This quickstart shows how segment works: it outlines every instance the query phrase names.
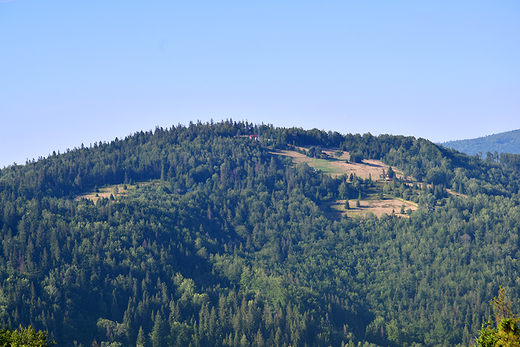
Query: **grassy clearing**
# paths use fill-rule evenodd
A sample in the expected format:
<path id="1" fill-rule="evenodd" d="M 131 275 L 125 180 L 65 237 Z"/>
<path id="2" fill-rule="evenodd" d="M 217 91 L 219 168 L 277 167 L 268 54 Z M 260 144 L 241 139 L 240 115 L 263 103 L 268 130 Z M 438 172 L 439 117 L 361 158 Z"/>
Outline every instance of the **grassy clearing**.
<path id="1" fill-rule="evenodd" d="M 371 178 L 376 186 L 371 191 L 365 199 L 359 201 L 359 207 L 357 207 L 357 200 L 349 200 L 350 209 L 345 209 L 345 200 L 339 200 L 323 201 L 320 206 L 326 217 L 335 220 L 342 218 L 344 216 L 352 217 L 357 216 L 365 216 L 370 213 L 379 216 L 385 214 L 389 215 L 393 213 L 398 216 L 409 217 L 409 212 L 417 210 L 417 204 L 399 198 L 387 197 L 382 200 L 378 196 L 377 191 L 385 182 L 382 176 L 383 171 L 388 171 L 389 166 L 378 160 L 366 159 L 359 163 L 347 162 L 349 156 L 349 152 L 343 152 L 342 156 L 338 158 L 332 158 L 336 149 L 321 149 L 331 158 L 327 159 L 317 159 L 308 157 L 296 151 L 282 150 L 271 151 L 271 153 L 277 155 L 287 156 L 292 158 L 293 163 L 305 163 L 314 168 L 336 177 L 345 174 L 350 175 L 351 173 L 363 179 Z M 398 177 L 403 178 L 403 173 L 393 168 Z"/>
<path id="2" fill-rule="evenodd" d="M 371 213 L 372 214 L 379 217 L 385 214 L 389 215 L 394 214 L 403 217 L 409 217 L 409 212 L 417 210 L 418 206 L 415 203 L 396 198 L 386 198 L 383 200 L 371 196 L 366 199 L 359 200 L 359 206 L 357 206 L 357 200 L 353 199 L 349 199 L 349 209 L 344 208 L 346 200 L 334 200 L 323 202 L 320 206 L 326 217 L 333 220 L 337 220 L 345 216 L 349 217 L 353 217 L 357 216 L 361 217 Z"/>
<path id="3" fill-rule="evenodd" d="M 271 150 L 270 153 L 273 154 L 278 155 L 291 157 L 295 163 L 308 162 L 312 161 L 312 158 L 306 156 L 300 153 L 295 151 L 283 150 Z"/>
<path id="4" fill-rule="evenodd" d="M 74 200 L 78 201 L 82 199 L 87 199 L 96 202 L 100 198 L 109 198 L 111 194 L 115 197 L 121 196 L 125 196 L 131 193 L 136 190 L 138 186 L 144 186 L 158 183 L 158 180 L 152 180 L 154 181 L 140 182 L 132 185 L 128 184 L 124 184 L 110 185 L 99 188 L 98 192 L 94 191 L 88 192 L 77 196 Z"/>
<path id="5" fill-rule="evenodd" d="M 311 162 L 308 164 L 312 167 L 317 170 L 321 170 L 325 173 L 330 174 L 334 176 L 338 176 L 343 174 L 346 173 L 345 170 L 340 164 L 337 160 L 321 159 L 312 159 L 311 157 Z"/>
<path id="6" fill-rule="evenodd" d="M 333 149 L 322 149 L 322 151 L 330 156 L 330 159 L 316 159 L 305 156 L 305 155 L 295 151 L 283 150 L 274 150 L 270 152 L 273 154 L 291 157 L 294 164 L 305 163 L 314 168 L 322 171 L 335 177 L 345 174 L 354 174 L 359 177 L 365 179 L 371 177 L 374 181 L 378 180 L 383 173 L 383 170 L 388 171 L 389 166 L 378 160 L 370 159 L 366 159 L 359 163 L 347 162 L 349 156 L 348 152 L 344 152 L 340 158 L 332 158 L 334 151 Z M 393 168 L 398 177 L 404 177 L 403 173 Z"/>

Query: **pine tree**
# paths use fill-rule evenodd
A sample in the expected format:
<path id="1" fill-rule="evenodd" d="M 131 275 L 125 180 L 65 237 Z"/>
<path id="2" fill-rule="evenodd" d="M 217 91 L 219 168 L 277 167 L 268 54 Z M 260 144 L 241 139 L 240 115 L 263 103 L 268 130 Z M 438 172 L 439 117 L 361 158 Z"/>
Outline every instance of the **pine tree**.
<path id="1" fill-rule="evenodd" d="M 136 347 L 145 347 L 146 343 L 146 338 L 144 332 L 142 328 L 142 326 L 140 326 L 139 331 L 137 336 Z"/>
<path id="2" fill-rule="evenodd" d="M 520 317 L 515 317 L 511 310 L 511 302 L 505 298 L 505 292 L 501 286 L 499 290 L 498 298 L 494 298 L 491 302 L 493 309 L 496 326 L 494 329 L 493 324 L 490 316 L 487 322 L 483 323 L 479 336 L 476 341 L 475 347 L 492 347 L 499 346 L 516 347 L 520 346 L 520 326 L 519 328 Z"/>
<path id="3" fill-rule="evenodd" d="M 36 330 L 31 326 L 24 328 L 20 325 L 19 329 L 13 330 L 8 329 L 0 330 L 0 345 L 5 346 L 13 346 L 36 347 L 50 347 L 56 344 L 54 341 L 50 341 L 47 333 L 42 331 Z"/>
<path id="4" fill-rule="evenodd" d="M 159 312 L 158 311 L 155 317 L 154 325 L 152 331 L 150 335 L 150 339 L 152 344 L 152 347 L 163 347 L 164 343 L 165 329 L 165 324 Z"/>

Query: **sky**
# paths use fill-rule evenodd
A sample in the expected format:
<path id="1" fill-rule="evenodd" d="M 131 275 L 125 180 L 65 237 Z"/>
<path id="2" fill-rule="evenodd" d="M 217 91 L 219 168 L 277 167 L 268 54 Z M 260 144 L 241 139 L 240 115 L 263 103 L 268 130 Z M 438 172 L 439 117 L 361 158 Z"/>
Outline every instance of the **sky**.
<path id="1" fill-rule="evenodd" d="M 351 133 L 393 134 L 426 138 L 436 142 L 474 138 L 520 128 L 520 1 L 439 0 L 435 1 L 329 1 L 197 1 L 0 0 L 0 167 L 48 156 L 53 151 L 64 151 L 99 141 L 109 141 L 141 131 L 198 121 L 206 122 L 230 119 L 292 127 Z"/>

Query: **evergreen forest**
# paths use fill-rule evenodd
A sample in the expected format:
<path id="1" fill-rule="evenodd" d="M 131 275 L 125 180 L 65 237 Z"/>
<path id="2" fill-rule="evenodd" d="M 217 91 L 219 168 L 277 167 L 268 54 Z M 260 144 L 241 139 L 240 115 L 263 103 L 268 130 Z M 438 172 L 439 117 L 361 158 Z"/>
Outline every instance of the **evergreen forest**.
<path id="1" fill-rule="evenodd" d="M 452 148 L 469 155 L 478 155 L 485 158 L 496 156 L 497 154 L 504 153 L 520 154 L 520 129 L 516 130 L 500 133 L 478 138 L 445 142 L 440 144 L 448 148 Z"/>
<path id="2" fill-rule="evenodd" d="M 512 311 L 520 313 L 520 155 L 506 153 L 488 158 L 469 156 L 420 138 L 385 135 L 375 136 L 278 127 L 228 120 L 216 123 L 194 123 L 143 131 L 109 142 L 98 142 L 0 169 L 0 326 L 5 327 L 31 326 L 46 333 L 59 346 L 137 346 L 142 347 L 223 346 L 469 346 L 475 343 L 480 329 L 492 310 L 490 303 L 500 287 L 512 301 Z M 366 196 L 382 187 L 375 184 L 376 177 L 362 178 L 352 174 L 332 175 L 277 153 L 290 150 L 314 155 L 327 148 L 350 153 L 350 161 L 378 160 L 403 173 L 389 177 L 379 194 L 383 199 L 400 199 L 417 205 L 417 209 L 404 214 L 392 213 L 329 217 L 328 202 Z"/>

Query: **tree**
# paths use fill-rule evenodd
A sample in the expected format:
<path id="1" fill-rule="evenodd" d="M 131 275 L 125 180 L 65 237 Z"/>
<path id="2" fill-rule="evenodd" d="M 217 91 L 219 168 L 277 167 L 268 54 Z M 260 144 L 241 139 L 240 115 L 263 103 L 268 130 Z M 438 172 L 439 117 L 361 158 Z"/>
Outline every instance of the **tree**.
<path id="1" fill-rule="evenodd" d="M 138 334 L 136 343 L 136 347 L 145 347 L 146 343 L 146 337 L 142 328 L 142 326 L 140 326 Z"/>
<path id="2" fill-rule="evenodd" d="M 395 173 L 392 168 L 393 167 L 389 167 L 387 172 L 386 175 L 387 175 L 389 179 L 393 179 L 395 175 Z"/>
<path id="3" fill-rule="evenodd" d="M 311 157 L 319 157 L 321 153 L 321 150 L 318 148 L 314 146 L 310 147 L 307 153 L 308 156 Z"/>
<path id="4" fill-rule="evenodd" d="M 512 305 L 511 301 L 505 298 L 505 292 L 504 288 L 500 285 L 499 291 L 498 298 L 495 297 L 491 303 L 493 307 L 493 310 L 496 323 L 499 324 L 502 320 L 510 318 L 514 318 L 514 314 L 511 311 L 511 305 Z"/>
<path id="5" fill-rule="evenodd" d="M 506 299 L 503 287 L 500 287 L 499 291 L 498 298 L 495 297 L 491 303 L 493 309 L 496 327 L 494 328 L 490 317 L 487 322 L 483 323 L 479 336 L 476 341 L 475 347 L 483 347 L 506 346 L 516 347 L 520 346 L 520 326 L 519 328 L 520 317 L 515 317 L 511 310 L 511 301 Z"/>
<path id="6" fill-rule="evenodd" d="M 162 318 L 160 313 L 158 312 L 157 311 L 155 318 L 154 326 L 150 335 L 150 339 L 153 347 L 159 347 L 163 346 L 164 342 L 165 330 L 165 323 Z"/>
<path id="7" fill-rule="evenodd" d="M 342 182 L 339 186 L 338 190 L 340 198 L 343 199 L 348 199 L 348 187 L 345 182 Z"/>
<path id="8" fill-rule="evenodd" d="M 362 154 L 363 153 L 357 152 L 353 152 L 351 153 L 350 154 L 350 161 L 357 163 L 361 163 L 364 158 Z"/>
<path id="9" fill-rule="evenodd" d="M 6 329 L 4 330 L 0 330 L 0 345 L 5 346 L 49 347 L 55 344 L 55 341 L 49 341 L 48 333 L 38 330 L 36 330 L 30 326 L 24 329 L 21 325 L 18 329 L 14 330 Z"/>

